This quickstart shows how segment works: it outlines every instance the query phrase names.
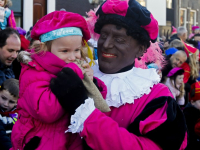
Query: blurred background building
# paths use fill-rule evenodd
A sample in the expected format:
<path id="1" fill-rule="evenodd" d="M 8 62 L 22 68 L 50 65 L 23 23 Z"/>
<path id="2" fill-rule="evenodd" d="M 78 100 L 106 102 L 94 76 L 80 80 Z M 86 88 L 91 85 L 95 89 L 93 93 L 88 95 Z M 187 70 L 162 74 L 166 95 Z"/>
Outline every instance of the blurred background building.
<path id="1" fill-rule="evenodd" d="M 158 21 L 160 29 L 159 35 L 161 36 L 167 34 L 167 32 L 171 33 L 171 25 L 176 27 L 181 26 L 186 26 L 190 34 L 192 25 L 197 25 L 200 21 L 200 11 L 199 13 L 200 5 L 200 0 L 137 0 L 140 4 L 146 7 L 151 11 L 154 16 Z M 13 4 L 11 8 L 14 12 L 16 20 L 18 26 L 22 27 L 27 30 L 32 26 L 43 16 L 55 10 L 65 9 L 65 10 L 78 13 L 82 15 L 82 16 L 86 16 L 86 12 L 96 7 L 105 0 L 12 0 Z"/>

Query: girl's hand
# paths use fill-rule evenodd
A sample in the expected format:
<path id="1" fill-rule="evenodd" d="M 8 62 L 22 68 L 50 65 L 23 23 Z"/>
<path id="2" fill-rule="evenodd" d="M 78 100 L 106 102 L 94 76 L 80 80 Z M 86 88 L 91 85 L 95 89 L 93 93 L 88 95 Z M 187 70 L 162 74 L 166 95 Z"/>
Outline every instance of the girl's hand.
<path id="1" fill-rule="evenodd" d="M 82 63 L 82 68 L 84 68 L 85 73 L 89 76 L 92 81 L 93 81 L 93 71 L 89 64 L 87 63 L 83 64 Z"/>
<path id="2" fill-rule="evenodd" d="M 85 69 L 81 66 L 82 65 L 77 63 L 79 62 L 74 61 L 76 62 L 72 62 L 74 63 L 81 69 L 83 76 L 85 73 Z"/>

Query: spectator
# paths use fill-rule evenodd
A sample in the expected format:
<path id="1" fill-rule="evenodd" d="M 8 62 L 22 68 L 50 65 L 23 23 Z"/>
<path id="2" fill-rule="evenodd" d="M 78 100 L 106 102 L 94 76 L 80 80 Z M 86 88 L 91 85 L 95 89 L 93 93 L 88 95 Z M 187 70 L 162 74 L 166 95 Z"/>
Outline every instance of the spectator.
<path id="1" fill-rule="evenodd" d="M 169 44 L 169 48 L 175 48 L 179 50 L 184 50 L 184 44 L 180 41 L 181 40 L 175 39 Z"/>
<path id="2" fill-rule="evenodd" d="M 189 40 L 190 39 L 196 34 L 199 34 L 200 33 L 200 29 L 199 26 L 192 26 L 192 32 L 189 36 Z"/>
<path id="3" fill-rule="evenodd" d="M 18 116 L 16 108 L 17 104 L 17 101 L 19 97 L 19 81 L 11 78 L 4 81 L 1 88 L 0 89 L 0 119 L 4 124 L 5 129 L 8 130 L 12 130 L 13 124 L 14 123 L 16 122 Z"/>
<path id="4" fill-rule="evenodd" d="M 0 3 L 0 7 L 3 7 L 4 9 L 5 10 L 0 10 L 4 12 L 4 19 L 1 20 L 3 21 L 0 21 L 0 27 L 3 31 L 6 27 L 10 27 L 16 29 L 16 24 L 13 11 L 8 8 L 9 7 L 13 4 L 12 3 L 10 0 L 1 0 Z"/>
<path id="5" fill-rule="evenodd" d="M 172 68 L 179 67 L 187 60 L 187 56 L 185 52 L 183 51 L 177 51 L 172 55 L 170 55 L 166 56 L 166 64 L 162 69 L 162 76 L 163 74 L 161 81 L 161 82 L 165 82 L 166 77 L 168 73 L 169 73 Z"/>
<path id="6" fill-rule="evenodd" d="M 12 69 L 12 65 L 13 61 L 17 58 L 18 52 L 19 52 L 21 48 L 21 44 L 20 39 L 18 32 L 14 29 L 10 28 L 6 28 L 5 30 L 0 31 L 0 86 L 6 79 L 11 78 L 15 78 L 15 76 Z"/>
<path id="7" fill-rule="evenodd" d="M 185 42 L 187 38 L 187 29 L 185 27 L 181 26 L 179 28 L 178 26 L 177 33 L 178 34 L 174 34 L 171 38 L 170 36 L 169 44 L 175 39 L 181 40 Z"/>
<path id="8" fill-rule="evenodd" d="M 188 40 L 187 39 L 187 43 L 191 44 L 196 48 L 199 50 L 200 50 L 200 34 L 196 34 Z"/>
<path id="9" fill-rule="evenodd" d="M 181 68 L 175 67 L 177 68 L 174 68 L 168 73 L 166 81 L 163 83 L 169 88 L 178 104 L 182 106 L 183 105 L 185 104 L 184 93 L 185 95 L 184 86 L 183 80 L 184 74 L 184 70 Z"/>
<path id="10" fill-rule="evenodd" d="M 19 92 L 19 84 L 18 80 L 14 79 L 6 79 L 0 89 L 0 146 L 2 150 L 8 150 L 12 147 L 11 142 L 9 137 L 6 133 L 6 131 L 10 131 L 11 132 L 13 125 L 14 121 L 15 123 L 17 119 L 17 113 L 16 108 Z"/>
<path id="11" fill-rule="evenodd" d="M 188 62 L 186 62 L 180 67 L 183 68 L 185 70 L 184 77 L 184 83 L 185 83 L 189 82 L 190 85 L 194 83 L 198 77 L 199 73 L 199 50 L 197 48 L 193 47 L 190 45 L 183 42 L 185 51 L 187 55 L 188 59 Z M 189 80 L 190 78 L 190 81 Z"/>
<path id="12" fill-rule="evenodd" d="M 190 92 L 189 101 L 190 101 L 186 106 L 183 111 L 185 116 L 188 129 L 189 139 L 189 143 L 186 149 L 187 150 L 199 150 L 200 146 L 200 138 L 199 131 L 200 113 L 200 82 L 194 82 L 196 83 L 192 84 Z"/>

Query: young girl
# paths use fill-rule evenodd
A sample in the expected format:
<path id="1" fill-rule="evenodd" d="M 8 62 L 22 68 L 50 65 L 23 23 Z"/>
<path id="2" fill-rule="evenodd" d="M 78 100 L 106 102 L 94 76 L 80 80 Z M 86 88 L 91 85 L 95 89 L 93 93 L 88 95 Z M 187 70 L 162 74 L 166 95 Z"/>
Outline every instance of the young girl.
<path id="1" fill-rule="evenodd" d="M 168 74 L 167 77 L 168 77 L 164 83 L 169 88 L 173 95 L 175 100 L 176 100 L 179 105 L 183 105 L 185 104 L 184 95 L 184 85 L 183 80 L 184 76 L 183 73 L 184 75 L 184 70 L 181 68 L 175 67 L 177 68 L 173 68 Z"/>
<path id="2" fill-rule="evenodd" d="M 70 110 L 66 111 L 62 108 L 61 103 L 59 98 L 57 99 L 50 89 L 50 83 L 52 79 L 58 76 L 62 82 L 66 82 L 65 78 L 62 78 L 68 69 L 75 79 L 73 80 L 69 80 L 67 85 L 73 86 L 76 91 L 72 97 L 85 98 L 85 95 L 80 92 L 84 87 L 80 79 L 83 79 L 83 74 L 85 73 L 93 80 L 93 73 L 88 63 L 86 63 L 79 67 L 73 62 L 77 59 L 82 59 L 81 51 L 83 46 L 83 41 L 90 39 L 90 34 L 85 20 L 81 15 L 64 11 L 55 11 L 45 16 L 36 23 L 31 33 L 31 37 L 36 40 L 41 39 L 40 48 L 33 49 L 31 54 L 32 61 L 28 63 L 29 65 L 22 64 L 22 69 L 20 77 L 20 90 L 18 104 L 19 114 L 19 118 L 13 128 L 13 131 L 11 137 L 13 146 L 13 150 L 18 149 L 23 149 L 26 143 L 35 136 L 41 137 L 41 141 L 38 150 L 41 149 L 77 150 L 82 149 L 82 140 L 78 134 L 65 133 L 70 123 Z M 73 102 L 76 101 L 69 96 L 67 97 L 63 97 L 63 104 L 65 100 L 69 99 Z M 56 90 L 62 90 L 59 88 L 68 88 L 66 87 L 60 87 Z M 98 79 L 98 85 L 102 82 Z M 74 86 L 78 83 L 79 87 Z"/>
<path id="3" fill-rule="evenodd" d="M 2 7 L 1 12 L 2 14 L 3 12 L 4 16 L 1 16 L 5 19 L 1 19 L 0 23 L 0 27 L 3 31 L 6 27 L 9 27 L 16 28 L 16 24 L 13 11 L 8 8 L 11 2 L 10 0 L 0 0 L 0 7 Z"/>

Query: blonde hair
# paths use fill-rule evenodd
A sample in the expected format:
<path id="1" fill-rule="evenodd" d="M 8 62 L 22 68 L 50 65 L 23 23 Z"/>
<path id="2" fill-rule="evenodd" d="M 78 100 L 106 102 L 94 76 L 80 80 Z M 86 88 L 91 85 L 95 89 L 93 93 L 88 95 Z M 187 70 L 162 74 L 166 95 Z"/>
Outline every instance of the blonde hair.
<path id="1" fill-rule="evenodd" d="M 193 53 L 189 53 L 189 57 L 190 63 L 189 61 L 190 71 L 190 75 L 192 78 L 193 79 L 197 78 L 199 74 L 199 67 L 197 61 L 198 59 L 196 54 L 198 53 L 198 49 L 196 52 L 192 54 Z"/>
<path id="2" fill-rule="evenodd" d="M 5 4 L 9 7 L 13 6 L 12 5 L 12 1 L 10 0 L 5 0 Z"/>
<path id="3" fill-rule="evenodd" d="M 35 44 L 34 43 L 33 48 L 35 52 L 35 53 L 46 52 L 47 51 L 51 51 L 51 49 L 52 41 L 48 41 L 43 43 L 42 41 L 40 44 Z"/>
<path id="4" fill-rule="evenodd" d="M 4 0 L 5 2 L 3 7 L 5 8 L 7 5 L 8 4 L 11 2 L 12 3 L 10 0 Z"/>
<path id="5" fill-rule="evenodd" d="M 174 40 L 170 43 L 169 48 L 175 47 L 174 48 L 180 47 L 184 47 L 184 45 L 180 40 L 176 39 Z"/>

